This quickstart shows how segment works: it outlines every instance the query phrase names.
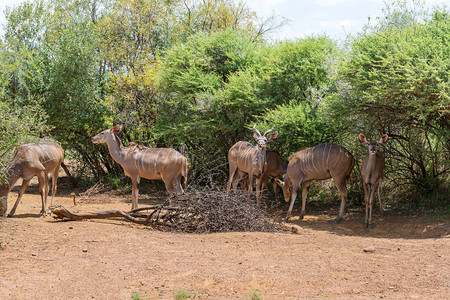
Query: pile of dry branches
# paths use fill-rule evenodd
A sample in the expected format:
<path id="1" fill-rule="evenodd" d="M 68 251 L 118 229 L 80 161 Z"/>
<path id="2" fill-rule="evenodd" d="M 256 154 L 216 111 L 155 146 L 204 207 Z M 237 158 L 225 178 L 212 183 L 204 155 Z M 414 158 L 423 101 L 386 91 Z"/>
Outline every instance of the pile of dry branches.
<path id="1" fill-rule="evenodd" d="M 222 190 L 214 190 L 200 191 L 196 190 L 179 198 L 176 202 L 176 210 L 170 211 L 170 227 L 178 231 L 199 233 L 220 232 L 243 231 L 258 231 L 271 232 L 280 230 L 281 227 L 277 224 L 275 216 L 270 216 L 265 209 L 257 206 L 254 199 L 248 200 L 243 192 L 231 193 L 228 194 Z"/>
<path id="2" fill-rule="evenodd" d="M 153 226 L 161 230 L 168 230 L 195 233 L 230 232 L 233 231 L 260 231 L 267 232 L 282 231 L 282 226 L 276 221 L 280 221 L 277 217 L 269 215 L 264 208 L 258 207 L 255 200 L 248 200 L 245 196 L 243 192 L 231 193 L 227 194 L 224 190 L 209 189 L 207 190 L 192 190 L 171 203 L 168 200 L 164 203 L 156 206 L 140 208 L 129 212 L 125 212 L 118 210 L 111 210 L 80 215 L 72 214 L 62 207 L 55 207 L 51 208 L 52 212 L 60 219 L 67 220 L 74 220 L 100 218 L 110 218 L 123 217 L 132 222 Z"/>

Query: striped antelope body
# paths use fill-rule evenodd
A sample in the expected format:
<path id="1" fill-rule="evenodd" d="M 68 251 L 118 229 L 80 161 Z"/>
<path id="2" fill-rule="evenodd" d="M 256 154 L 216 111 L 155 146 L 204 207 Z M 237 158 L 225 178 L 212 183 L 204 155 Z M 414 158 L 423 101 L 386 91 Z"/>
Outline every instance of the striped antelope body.
<path id="1" fill-rule="evenodd" d="M 278 152 L 274 150 L 266 149 L 266 165 L 262 177 L 262 181 L 261 194 L 263 194 L 267 184 L 269 176 L 272 177 L 272 181 L 275 201 L 278 201 L 277 192 L 277 183 L 275 180 L 276 177 L 284 175 L 287 171 L 287 163 L 284 162 Z M 242 187 L 248 186 L 248 177 L 244 176 L 242 180 Z"/>
<path id="2" fill-rule="evenodd" d="M 379 201 L 380 213 L 383 213 L 383 209 L 381 199 L 381 194 L 380 190 L 384 174 L 385 162 L 383 155 L 378 150 L 379 145 L 386 143 L 388 135 L 384 135 L 377 141 L 368 141 L 363 134 L 359 134 L 359 138 L 360 142 L 367 145 L 369 150 L 361 165 L 361 177 L 363 182 L 363 186 L 365 201 L 365 228 L 372 228 L 372 210 L 375 190 L 377 189 Z"/>
<path id="3" fill-rule="evenodd" d="M 335 220 L 335 223 L 339 222 L 343 217 L 344 210 L 348 192 L 346 187 L 346 183 L 353 169 L 355 161 L 352 155 L 343 146 L 327 143 L 326 143 L 303 149 L 291 155 L 288 166 L 284 182 L 276 179 L 279 184 L 283 187 L 284 196 L 286 201 L 291 197 L 291 203 L 286 218 L 288 220 L 292 212 L 296 197 L 298 192 L 298 188 L 302 185 L 302 208 L 300 218 L 304 218 L 307 193 L 311 180 L 322 180 L 332 178 L 341 195 L 341 203 L 339 213 Z"/>
<path id="4" fill-rule="evenodd" d="M 60 167 L 63 160 L 64 152 L 60 145 L 56 141 L 43 139 L 36 143 L 30 143 L 22 145 L 16 148 L 13 160 L 6 169 L 8 181 L 6 184 L 0 184 L 0 215 L 6 215 L 7 211 L 7 198 L 8 194 L 17 181 L 22 177 L 22 185 L 19 191 L 17 199 L 8 216 L 12 217 L 31 179 L 36 175 L 39 183 L 39 188 L 42 204 L 40 215 L 46 215 L 46 203 L 49 190 L 49 173 L 52 178 L 52 192 L 51 205 L 53 201 L 57 188 L 57 180 Z"/>
<path id="5" fill-rule="evenodd" d="M 266 167 L 263 174 L 262 179 L 262 187 L 261 192 L 262 194 L 267 185 L 268 178 L 270 175 L 273 179 L 272 181 L 275 200 L 276 201 L 278 200 L 277 193 L 277 183 L 275 180 L 276 177 L 286 174 L 287 170 L 287 165 L 282 159 L 280 155 L 277 151 L 271 150 L 267 150 L 266 157 Z"/>
<path id="6" fill-rule="evenodd" d="M 269 141 L 275 140 L 278 136 L 278 132 L 274 132 L 267 139 L 266 135 L 273 131 L 273 127 L 265 132 L 263 135 L 256 129 L 256 123 L 253 128 L 255 141 L 257 141 L 257 145 L 255 146 L 248 142 L 244 141 L 240 141 L 236 143 L 230 148 L 228 153 L 229 167 L 229 177 L 227 185 L 227 193 L 233 184 L 233 191 L 237 191 L 237 186 L 244 173 L 248 174 L 248 190 L 247 197 L 250 198 L 252 191 L 253 176 L 256 176 L 256 192 L 257 202 L 259 206 L 261 196 L 260 192 L 261 180 L 266 162 L 266 146 Z"/>
<path id="7" fill-rule="evenodd" d="M 132 144 L 128 147 L 123 146 L 117 134 L 123 130 L 123 125 L 117 125 L 112 128 L 105 130 L 92 138 L 93 143 L 107 143 L 110 154 L 115 161 L 121 165 L 124 171 L 125 175 L 131 178 L 133 186 L 132 193 L 132 209 L 138 208 L 138 195 L 140 178 L 152 180 L 156 180 L 160 179 L 164 181 L 167 192 L 171 198 L 184 193 L 180 180 L 183 175 L 185 184 L 187 180 L 188 168 L 187 159 L 179 152 L 170 148 L 149 148 L 140 145 Z"/>

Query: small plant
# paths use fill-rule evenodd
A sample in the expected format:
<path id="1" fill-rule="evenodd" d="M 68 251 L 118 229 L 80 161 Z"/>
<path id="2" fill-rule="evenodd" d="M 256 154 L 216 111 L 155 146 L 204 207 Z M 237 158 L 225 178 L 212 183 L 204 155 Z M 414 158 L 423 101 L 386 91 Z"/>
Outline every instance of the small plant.
<path id="1" fill-rule="evenodd" d="M 260 295 L 260 291 L 257 289 L 253 290 L 252 290 L 249 295 L 250 299 L 253 300 L 260 300 L 262 299 Z"/>
<path id="2" fill-rule="evenodd" d="M 149 298 L 141 297 L 139 293 L 133 293 L 131 297 L 133 300 L 149 300 Z"/>
<path id="3" fill-rule="evenodd" d="M 193 297 L 193 295 L 187 291 L 182 288 L 176 288 L 174 291 L 174 298 L 177 299 L 187 299 Z M 195 298 L 195 295 L 194 296 Z"/>

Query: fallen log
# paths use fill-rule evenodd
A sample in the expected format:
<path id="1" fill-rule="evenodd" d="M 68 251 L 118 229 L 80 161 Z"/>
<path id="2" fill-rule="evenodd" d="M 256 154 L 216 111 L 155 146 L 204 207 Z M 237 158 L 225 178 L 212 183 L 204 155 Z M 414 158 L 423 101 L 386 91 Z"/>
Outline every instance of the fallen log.
<path id="1" fill-rule="evenodd" d="M 92 212 L 80 214 L 75 214 L 68 211 L 67 209 L 60 205 L 52 205 L 49 209 L 54 215 L 55 213 L 57 219 L 61 219 L 65 221 L 73 221 L 87 219 L 104 219 L 111 218 L 122 217 L 130 221 L 135 223 L 147 225 L 153 223 L 155 223 L 154 220 L 148 220 L 147 216 L 145 216 L 146 220 L 142 220 L 131 215 L 125 212 L 120 210 L 114 209 L 103 211 Z"/>

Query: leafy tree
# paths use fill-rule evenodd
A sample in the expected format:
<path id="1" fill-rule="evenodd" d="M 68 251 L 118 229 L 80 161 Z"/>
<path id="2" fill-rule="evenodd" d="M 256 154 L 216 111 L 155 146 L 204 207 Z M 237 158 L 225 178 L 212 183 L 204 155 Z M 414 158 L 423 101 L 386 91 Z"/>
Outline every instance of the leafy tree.
<path id="1" fill-rule="evenodd" d="M 448 118 L 449 98 L 449 81 L 450 65 L 448 57 L 450 49 L 450 13 L 443 8 L 434 11 L 429 15 L 421 15 L 419 10 L 410 10 L 407 14 L 394 9 L 387 10 L 387 15 L 380 19 L 380 24 L 368 29 L 353 40 L 350 51 L 339 70 L 337 80 L 337 91 L 330 99 L 330 113 L 338 120 L 345 121 L 339 125 L 355 138 L 358 131 L 369 133 L 375 139 L 383 133 L 390 134 L 390 142 L 386 148 L 389 163 L 387 176 L 396 187 L 413 186 L 424 195 L 434 194 L 442 188 L 448 188 L 448 178 L 450 151 L 449 143 L 450 129 Z"/>
<path id="2" fill-rule="evenodd" d="M 4 172 L 5 168 L 12 159 L 14 150 L 18 146 L 24 143 L 36 141 L 41 137 L 48 134 L 49 126 L 46 125 L 46 120 L 47 116 L 37 102 L 20 108 L 13 108 L 5 102 L 0 101 L 0 129 L 0 183 L 4 180 L 6 175 Z"/>
<path id="3" fill-rule="evenodd" d="M 159 78 L 159 88 L 168 98 L 158 106 L 158 118 L 155 128 L 158 136 L 165 140 L 172 140 L 174 144 L 185 143 L 194 155 L 206 161 L 214 161 L 216 157 L 221 157 L 220 161 L 225 166 L 228 149 L 239 140 L 253 141 L 251 127 L 258 121 L 263 121 L 258 127 L 266 130 L 272 125 L 283 132 L 277 142 L 272 145 L 280 149 L 286 157 L 293 152 L 303 147 L 330 140 L 333 136 L 333 130 L 329 127 L 321 108 L 325 86 L 329 84 L 327 58 L 334 50 L 334 44 L 328 39 L 323 37 L 311 38 L 269 46 L 253 41 L 250 37 L 231 30 L 225 30 L 208 35 L 203 33 L 193 36 L 185 43 L 179 44 L 169 50 L 161 67 Z M 298 136 L 308 134 L 304 139 Z M 196 165 L 203 164 L 198 161 Z"/>

